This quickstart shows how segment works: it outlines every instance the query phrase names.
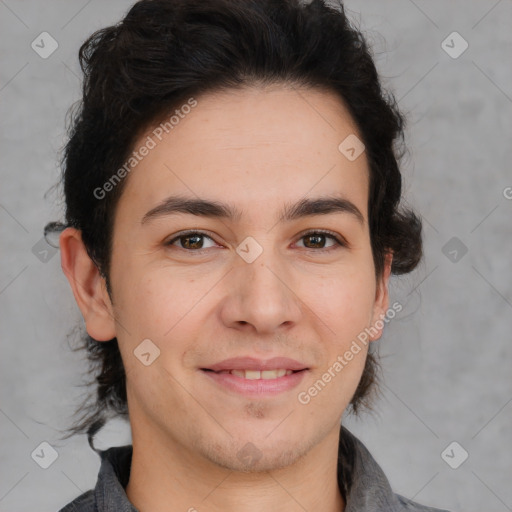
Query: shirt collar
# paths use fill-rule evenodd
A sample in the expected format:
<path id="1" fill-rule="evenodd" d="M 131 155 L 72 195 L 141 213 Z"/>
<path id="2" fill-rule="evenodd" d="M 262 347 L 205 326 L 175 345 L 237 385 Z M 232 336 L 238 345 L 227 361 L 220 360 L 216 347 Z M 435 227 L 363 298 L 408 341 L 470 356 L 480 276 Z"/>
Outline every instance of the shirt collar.
<path id="1" fill-rule="evenodd" d="M 360 441 L 344 427 L 341 427 L 338 455 L 338 483 L 341 489 L 344 482 L 348 480 L 350 486 L 346 500 L 345 512 L 357 512 L 398 511 L 403 509 L 398 501 L 397 496 L 393 493 L 388 480 L 383 471 L 361 441 Z M 348 476 L 343 477 L 341 469 L 343 459 L 349 459 L 348 464 L 350 471 Z"/>

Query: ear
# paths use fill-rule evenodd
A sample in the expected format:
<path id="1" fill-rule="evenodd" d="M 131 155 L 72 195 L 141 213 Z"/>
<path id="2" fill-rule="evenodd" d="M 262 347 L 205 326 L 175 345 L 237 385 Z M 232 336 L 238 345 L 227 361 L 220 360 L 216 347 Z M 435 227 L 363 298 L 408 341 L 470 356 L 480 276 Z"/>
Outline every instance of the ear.
<path id="1" fill-rule="evenodd" d="M 105 279 L 101 276 L 98 268 L 88 255 L 79 230 L 68 227 L 60 234 L 61 263 L 62 269 L 68 280 L 74 296 L 85 322 L 88 334 L 97 341 L 108 341 L 116 337 L 113 309 L 106 287 Z"/>
<path id="2" fill-rule="evenodd" d="M 391 272 L 391 265 L 393 256 L 391 252 L 388 252 L 385 258 L 384 267 L 381 275 L 377 282 L 376 293 L 372 319 L 372 333 L 370 337 L 370 341 L 376 341 L 381 337 L 384 324 L 383 318 L 384 318 L 389 307 L 389 280 Z"/>

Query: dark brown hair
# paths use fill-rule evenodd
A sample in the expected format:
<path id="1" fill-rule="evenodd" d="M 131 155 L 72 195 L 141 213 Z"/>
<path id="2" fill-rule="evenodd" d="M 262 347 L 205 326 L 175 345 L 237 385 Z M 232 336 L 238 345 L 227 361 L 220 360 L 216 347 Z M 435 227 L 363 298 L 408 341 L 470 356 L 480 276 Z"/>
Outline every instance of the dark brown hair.
<path id="1" fill-rule="evenodd" d="M 79 57 L 84 76 L 82 101 L 74 113 L 63 160 L 63 181 L 66 207 L 65 222 L 48 224 L 47 230 L 72 226 L 80 230 L 89 255 L 104 276 L 110 294 L 109 271 L 114 213 L 126 179 L 99 200 L 94 193 L 124 164 L 140 134 L 191 97 L 214 91 L 231 90 L 256 84 L 290 84 L 332 91 L 345 103 L 358 127 L 364 143 L 370 170 L 369 211 L 370 236 L 376 275 L 381 275 L 386 254 L 393 252 L 392 273 L 401 275 L 415 268 L 422 256 L 421 221 L 412 211 L 400 208 L 402 181 L 398 163 L 404 153 L 404 119 L 392 94 L 383 90 L 370 51 L 362 34 L 350 24 L 342 5 L 331 7 L 320 0 L 305 3 L 298 0 L 143 0 L 135 3 L 120 23 L 97 31 L 80 48 Z M 98 342 L 84 332 L 82 338 L 90 364 L 90 371 L 96 383 L 94 395 L 75 412 L 83 414 L 68 431 L 68 436 L 88 432 L 89 443 L 110 414 L 127 416 L 125 373 L 117 341 Z M 352 410 L 357 413 L 361 406 L 369 407 L 371 392 L 376 381 L 378 365 L 376 356 L 370 350 L 362 377 L 351 401 Z"/>

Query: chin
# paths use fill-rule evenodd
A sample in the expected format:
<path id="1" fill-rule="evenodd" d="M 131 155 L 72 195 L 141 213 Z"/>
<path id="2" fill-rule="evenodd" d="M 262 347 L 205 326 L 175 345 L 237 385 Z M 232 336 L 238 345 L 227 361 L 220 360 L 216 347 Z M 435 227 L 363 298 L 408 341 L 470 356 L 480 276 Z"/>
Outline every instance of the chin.
<path id="1" fill-rule="evenodd" d="M 228 440 L 222 435 L 222 440 L 218 439 L 214 442 L 210 439 L 202 437 L 201 442 L 196 444 L 197 452 L 214 464 L 225 469 L 241 473 L 260 473 L 289 467 L 300 460 L 320 440 L 315 436 L 308 437 L 304 431 L 295 433 L 285 429 L 278 433 L 276 427 L 279 422 L 274 421 L 265 428 L 260 425 L 240 426 L 234 430 L 239 435 Z"/>
<path id="2" fill-rule="evenodd" d="M 234 453 L 228 453 L 224 450 L 209 453 L 208 457 L 211 462 L 223 468 L 240 473 L 261 473 L 280 469 L 288 467 L 298 461 L 303 455 L 301 448 L 296 446 L 289 450 L 282 448 L 278 449 L 274 446 L 261 450 L 251 443 L 247 442 L 239 449 Z"/>

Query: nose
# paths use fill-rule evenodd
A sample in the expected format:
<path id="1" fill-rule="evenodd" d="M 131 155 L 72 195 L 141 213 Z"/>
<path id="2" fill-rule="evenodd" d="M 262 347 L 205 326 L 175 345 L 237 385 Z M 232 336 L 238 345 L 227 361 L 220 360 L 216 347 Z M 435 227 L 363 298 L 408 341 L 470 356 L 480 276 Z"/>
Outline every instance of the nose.
<path id="1" fill-rule="evenodd" d="M 301 302 L 294 290 L 293 278 L 290 271 L 286 266 L 285 262 L 279 260 L 278 255 L 272 255 L 270 250 L 266 250 L 252 263 L 241 260 L 236 263 L 228 279 L 228 290 L 226 298 L 222 305 L 221 318 L 225 325 L 231 328 L 241 329 L 261 334 L 273 334 L 290 328 L 298 323 L 302 314 Z"/>

